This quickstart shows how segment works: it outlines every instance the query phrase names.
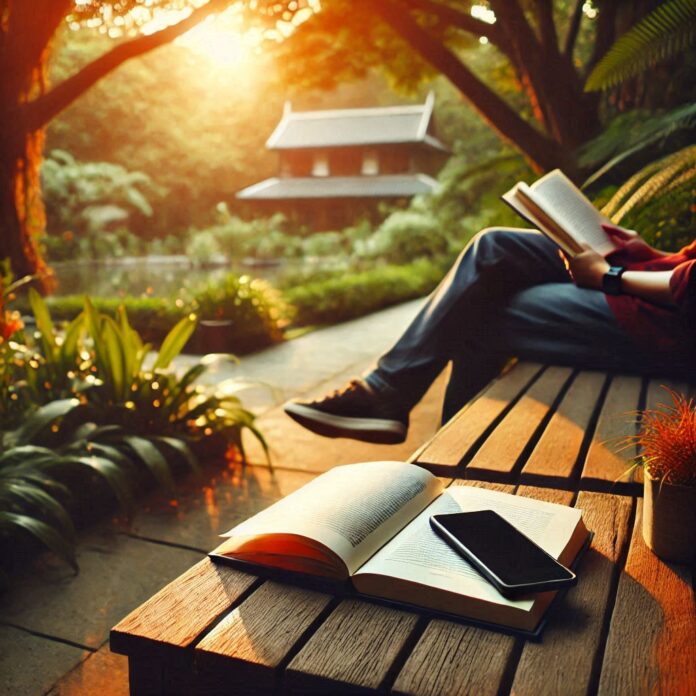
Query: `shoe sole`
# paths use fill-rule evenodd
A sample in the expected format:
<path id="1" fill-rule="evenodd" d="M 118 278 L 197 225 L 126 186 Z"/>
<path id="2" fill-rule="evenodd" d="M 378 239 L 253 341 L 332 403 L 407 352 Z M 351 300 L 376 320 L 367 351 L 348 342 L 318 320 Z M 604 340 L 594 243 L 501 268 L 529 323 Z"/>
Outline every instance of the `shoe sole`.
<path id="1" fill-rule="evenodd" d="M 284 406 L 285 413 L 302 426 L 319 435 L 331 438 L 349 438 L 377 444 L 397 444 L 405 441 L 407 429 L 401 421 L 382 419 L 371 419 L 340 416 L 325 413 L 300 404 L 290 403 Z"/>

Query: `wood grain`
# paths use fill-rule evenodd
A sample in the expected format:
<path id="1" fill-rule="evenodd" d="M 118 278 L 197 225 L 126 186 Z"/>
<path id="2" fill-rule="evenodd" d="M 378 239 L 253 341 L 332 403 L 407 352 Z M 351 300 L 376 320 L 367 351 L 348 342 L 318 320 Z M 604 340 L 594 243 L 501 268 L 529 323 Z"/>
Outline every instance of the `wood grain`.
<path id="1" fill-rule="evenodd" d="M 525 449 L 546 416 L 572 372 L 571 368 L 559 367 L 549 367 L 512 408 L 486 440 L 466 467 L 466 478 L 481 478 L 489 480 L 502 480 L 509 481 Z"/>
<path id="2" fill-rule="evenodd" d="M 136 654 L 142 657 L 162 649 L 176 649 L 189 647 L 194 640 L 258 580 L 255 576 L 213 563 L 210 559 L 205 558 L 161 590 L 146 602 L 128 615 L 111 630 L 110 645 L 112 651 L 123 654 Z"/>
<path id="3" fill-rule="evenodd" d="M 575 506 L 583 510 L 583 518 L 587 527 L 595 533 L 591 547 L 581 560 L 578 570 L 578 584 L 569 590 L 551 610 L 542 643 L 525 643 L 515 675 L 511 691 L 518 696 L 535 696 L 542 693 L 571 695 L 591 693 L 594 663 L 598 658 L 606 615 L 610 608 L 615 579 L 619 571 L 617 563 L 630 536 L 629 524 L 632 506 L 632 498 L 598 493 L 580 492 Z"/>
<path id="4" fill-rule="evenodd" d="M 512 636 L 458 623 L 438 619 L 430 622 L 400 672 L 393 686 L 393 692 L 400 694 L 412 694 L 420 696 L 446 696 L 450 694 L 497 694 L 515 653 L 516 639 Z M 474 481 L 455 481 L 454 485 L 468 485 L 510 493 L 515 490 L 512 486 Z"/>
<path id="5" fill-rule="evenodd" d="M 540 483 L 569 486 L 574 474 L 586 433 L 607 377 L 605 373 L 593 371 L 586 371 L 577 375 L 544 431 L 522 470 L 520 480 L 526 483 Z"/>
<path id="6" fill-rule="evenodd" d="M 415 614 L 357 600 L 344 600 L 333 612 L 290 663 L 285 674 L 285 686 L 292 693 L 347 693 L 362 690 L 377 690 L 387 677 L 397 656 L 414 631 L 417 621 Z"/>
<path id="7" fill-rule="evenodd" d="M 611 620 L 599 685 L 599 693 L 613 696 L 625 694 L 696 694 L 696 604 L 694 600 L 694 568 L 663 562 L 648 549 L 642 538 L 642 500 L 639 500 L 626 566 L 620 578 L 614 611 Z"/>
<path id="8" fill-rule="evenodd" d="M 463 409 L 446 425 L 414 456 L 413 461 L 439 474 L 447 475 L 462 462 L 489 429 L 541 370 L 541 365 L 530 363 L 521 363 L 516 365 L 506 374 L 496 381 L 482 394 Z"/>
<path id="9" fill-rule="evenodd" d="M 310 626 L 321 617 L 332 599 L 329 595 L 274 582 L 266 582 L 227 616 L 195 647 L 195 664 L 199 673 L 205 673 L 207 681 L 224 684 L 227 677 L 233 675 L 242 682 L 249 682 L 256 693 L 272 690 L 277 674 L 277 670 Z"/>
<path id="10" fill-rule="evenodd" d="M 581 477 L 581 488 L 616 493 L 640 494 L 643 485 L 637 481 L 627 480 L 626 475 L 637 452 L 636 445 L 626 446 L 625 442 L 628 437 L 635 436 L 642 381 L 640 377 L 632 376 L 618 376 L 613 378 L 600 413 L 596 428 L 584 464 Z"/>

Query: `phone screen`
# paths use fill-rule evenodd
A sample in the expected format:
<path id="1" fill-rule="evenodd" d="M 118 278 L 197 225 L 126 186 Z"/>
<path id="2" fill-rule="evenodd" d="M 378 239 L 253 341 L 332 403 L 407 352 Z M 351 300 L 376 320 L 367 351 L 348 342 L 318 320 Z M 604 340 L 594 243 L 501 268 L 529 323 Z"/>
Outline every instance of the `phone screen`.
<path id="1" fill-rule="evenodd" d="M 503 583 L 510 586 L 525 585 L 553 581 L 567 580 L 575 577 L 566 568 L 556 561 L 521 532 L 499 515 L 491 510 L 437 515 L 435 519 L 476 558 L 500 578 Z"/>

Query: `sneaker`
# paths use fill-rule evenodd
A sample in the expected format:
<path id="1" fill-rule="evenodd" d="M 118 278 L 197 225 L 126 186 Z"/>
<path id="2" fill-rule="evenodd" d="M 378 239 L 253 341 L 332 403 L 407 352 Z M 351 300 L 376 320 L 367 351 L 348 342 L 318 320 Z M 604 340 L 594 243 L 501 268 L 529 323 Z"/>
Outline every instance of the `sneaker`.
<path id="1" fill-rule="evenodd" d="M 405 441 L 408 425 L 408 414 L 394 400 L 375 391 L 362 380 L 353 380 L 347 386 L 320 400 L 309 402 L 294 400 L 284 406 L 285 412 L 298 423 L 317 434 L 328 437 L 345 437 L 374 443 L 395 444 Z"/>

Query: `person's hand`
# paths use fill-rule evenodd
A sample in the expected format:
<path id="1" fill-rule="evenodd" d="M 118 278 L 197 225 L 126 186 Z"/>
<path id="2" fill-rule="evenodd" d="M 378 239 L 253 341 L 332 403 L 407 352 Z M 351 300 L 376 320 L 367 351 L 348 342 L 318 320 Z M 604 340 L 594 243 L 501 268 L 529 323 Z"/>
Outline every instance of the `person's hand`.
<path id="1" fill-rule="evenodd" d="M 626 252 L 634 259 L 648 258 L 654 255 L 655 251 L 648 243 L 644 241 L 636 231 L 624 228 L 611 224 L 602 223 L 602 228 L 614 243 L 616 243 L 619 249 Z"/>
<path id="2" fill-rule="evenodd" d="M 566 267 L 574 283 L 579 287 L 597 289 L 602 289 L 603 283 L 603 276 L 609 270 L 610 265 L 603 256 L 591 249 L 590 245 L 583 245 L 583 251 L 572 257 L 563 255 Z"/>

